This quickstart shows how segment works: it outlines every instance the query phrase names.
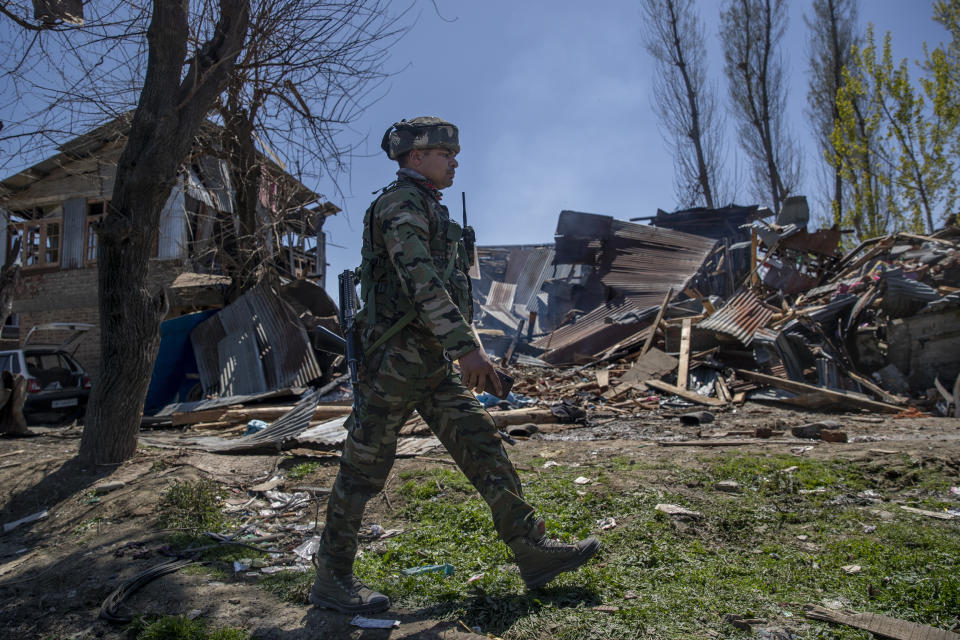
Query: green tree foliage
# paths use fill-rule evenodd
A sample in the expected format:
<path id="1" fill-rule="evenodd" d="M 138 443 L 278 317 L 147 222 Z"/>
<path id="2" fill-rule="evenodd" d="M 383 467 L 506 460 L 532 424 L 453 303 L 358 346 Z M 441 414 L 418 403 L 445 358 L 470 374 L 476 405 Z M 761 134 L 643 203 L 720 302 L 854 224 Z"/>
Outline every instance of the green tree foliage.
<path id="1" fill-rule="evenodd" d="M 864 47 L 853 47 L 853 66 L 844 70 L 844 83 L 837 93 L 838 115 L 831 138 L 833 149 L 828 158 L 851 185 L 854 192 L 852 207 L 837 222 L 853 226 L 861 240 L 899 230 L 932 232 L 944 217 L 953 212 L 957 199 L 956 175 L 957 161 L 956 56 L 951 63 L 948 48 L 939 47 L 928 53 L 923 76 L 916 85 L 911 80 L 907 61 L 894 62 L 891 50 L 891 36 L 888 32 L 879 51 L 871 25 L 867 31 Z M 951 0 L 938 5 L 958 5 L 957 0 Z"/>

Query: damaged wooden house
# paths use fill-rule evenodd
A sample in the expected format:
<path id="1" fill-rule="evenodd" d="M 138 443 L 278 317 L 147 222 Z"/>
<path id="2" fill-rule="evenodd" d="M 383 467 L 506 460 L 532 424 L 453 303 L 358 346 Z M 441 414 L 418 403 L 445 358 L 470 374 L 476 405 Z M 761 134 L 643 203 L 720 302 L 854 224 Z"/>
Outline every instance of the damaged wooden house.
<path id="1" fill-rule="evenodd" d="M 109 211 L 117 161 L 127 141 L 131 114 L 124 115 L 61 145 L 56 154 L 0 182 L 0 209 L 4 224 L 0 225 L 0 262 L 17 246 L 20 255 L 10 257 L 21 265 L 21 276 L 14 295 L 13 314 L 7 323 L 24 335 L 32 326 L 53 322 L 98 323 L 97 279 L 98 223 Z M 166 289 L 170 303 L 170 320 L 205 311 L 203 319 L 216 318 L 216 310 L 243 299 L 261 312 L 258 326 L 236 329 L 241 334 L 258 337 L 252 351 L 260 355 L 273 339 L 282 340 L 282 323 L 269 324 L 268 319 L 297 317 L 299 311 L 279 299 L 273 289 L 245 291 L 232 286 L 229 266 L 236 261 L 239 230 L 234 171 L 216 142 L 220 128 L 208 122 L 192 156 L 183 165 L 163 210 L 158 235 L 149 259 L 149 285 L 153 290 Z M 340 210 L 304 185 L 275 162 L 261 155 L 261 175 L 256 206 L 255 244 L 264 252 L 260 259 L 279 285 L 294 283 L 322 292 L 325 277 L 324 220 Z M 232 336 L 222 344 L 206 344 L 206 351 L 198 356 L 201 371 L 192 375 L 194 387 L 202 379 L 205 393 L 219 382 L 218 348 L 223 359 L 237 361 L 227 342 L 238 342 L 233 331 L 222 327 L 207 330 L 208 338 Z M 95 381 L 99 362 L 99 332 L 95 326 L 74 354 Z M 269 374 L 263 380 L 280 384 L 299 377 Z M 317 313 L 335 314 L 333 303 L 323 294 L 326 303 Z M 276 366 L 300 370 L 302 363 L 280 361 Z M 316 378 L 320 367 L 314 362 L 305 365 Z M 197 318 L 179 324 L 199 325 Z M 164 322 L 164 341 L 171 332 Z"/>

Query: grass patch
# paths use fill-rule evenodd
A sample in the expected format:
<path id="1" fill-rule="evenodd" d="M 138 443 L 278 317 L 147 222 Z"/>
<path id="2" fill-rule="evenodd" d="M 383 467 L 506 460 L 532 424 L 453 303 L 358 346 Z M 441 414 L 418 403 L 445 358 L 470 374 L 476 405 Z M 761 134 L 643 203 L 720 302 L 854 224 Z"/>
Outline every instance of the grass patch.
<path id="1" fill-rule="evenodd" d="M 192 620 L 184 616 L 164 616 L 153 620 L 139 619 L 132 624 L 128 631 L 130 636 L 136 640 L 247 640 L 251 637 L 249 632 L 243 629 L 229 628 L 212 629 L 202 620 Z"/>
<path id="2" fill-rule="evenodd" d="M 287 478 L 294 480 L 301 480 L 324 465 L 318 461 L 310 461 L 304 463 L 298 464 L 292 467 L 286 472 Z"/>
<path id="3" fill-rule="evenodd" d="M 442 468 L 402 473 L 386 528 L 405 528 L 403 535 L 384 541 L 364 541 L 354 569 L 361 579 L 390 596 L 397 608 L 420 608 L 430 617 L 461 620 L 505 640 L 748 637 L 725 622 L 726 613 L 765 619 L 769 626 L 788 627 L 795 638 L 867 638 L 864 632 L 804 619 L 802 605 L 834 603 L 864 612 L 876 612 L 942 628 L 960 627 L 960 532 L 954 524 L 903 512 L 895 501 L 936 500 L 956 506 L 958 500 L 939 490 L 950 470 L 931 464 L 919 465 L 905 458 L 890 463 L 902 471 L 891 475 L 874 461 L 814 460 L 779 454 L 719 454 L 703 457 L 691 467 L 633 463 L 626 455 L 579 468 L 554 467 L 521 473 L 527 500 L 545 517 L 549 534 L 568 541 L 599 534 L 604 546 L 598 557 L 575 573 L 563 574 L 538 592 L 526 592 L 506 546 L 497 539 L 487 507 L 460 471 Z M 261 584 L 292 601 L 306 603 L 313 574 L 279 575 L 261 580 Z M 403 568 L 448 562 L 456 566 L 454 576 L 399 574 Z M 699 519 L 682 519 L 657 512 L 657 503 L 674 503 L 703 514 Z M 713 488 L 720 480 L 737 480 L 742 490 L 734 495 Z M 616 518 L 617 528 L 599 533 L 596 522 L 608 516 Z M 572 483 L 581 474 L 594 480 L 586 487 Z"/>

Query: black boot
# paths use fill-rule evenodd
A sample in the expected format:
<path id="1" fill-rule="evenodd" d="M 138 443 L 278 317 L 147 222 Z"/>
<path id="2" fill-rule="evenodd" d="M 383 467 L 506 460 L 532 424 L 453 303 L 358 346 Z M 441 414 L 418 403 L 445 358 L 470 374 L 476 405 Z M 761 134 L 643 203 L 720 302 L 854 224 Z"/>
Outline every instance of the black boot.
<path id="1" fill-rule="evenodd" d="M 592 536 L 573 544 L 564 544 L 546 537 L 543 520 L 538 518 L 527 535 L 517 537 L 509 541 L 508 545 L 513 552 L 522 577 L 528 589 L 535 589 L 544 585 L 562 572 L 574 570 L 584 564 L 597 553 L 601 545 L 597 539 Z"/>
<path id="2" fill-rule="evenodd" d="M 310 593 L 309 600 L 313 605 L 336 610 L 343 613 L 371 614 L 386 611 L 390 606 L 390 601 L 387 596 L 371 589 L 358 580 L 351 570 L 338 570 L 329 566 L 326 560 L 318 554 L 314 558 L 314 563 L 317 569 L 317 576 Z"/>

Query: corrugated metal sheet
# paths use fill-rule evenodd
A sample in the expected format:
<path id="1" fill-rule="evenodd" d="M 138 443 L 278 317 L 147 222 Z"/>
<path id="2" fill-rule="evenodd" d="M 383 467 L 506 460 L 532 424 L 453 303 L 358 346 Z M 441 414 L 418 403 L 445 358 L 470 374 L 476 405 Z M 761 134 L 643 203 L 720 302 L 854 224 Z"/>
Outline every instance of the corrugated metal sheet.
<path id="1" fill-rule="evenodd" d="M 347 431 L 344 425 L 349 416 L 341 416 L 324 422 L 309 428 L 301 433 L 297 437 L 297 441 L 301 443 L 310 443 L 333 447 L 344 442 L 347 435 Z"/>
<path id="2" fill-rule="evenodd" d="M 636 224 L 589 214 L 564 211 L 557 229 L 557 260 L 569 259 L 573 256 L 590 254 L 601 275 L 600 282 L 608 288 L 607 296 L 614 298 L 594 308 L 571 325 L 563 326 L 532 344 L 547 350 L 542 359 L 555 364 L 576 362 L 583 357 L 596 357 L 612 347 L 620 348 L 634 344 L 645 338 L 650 320 L 645 320 L 644 312 L 661 305 L 664 297 L 671 288 L 678 295 L 700 269 L 717 244 L 716 240 L 668 229 Z M 592 236 L 588 234 L 606 229 L 608 236 Z M 564 253 L 559 249 L 561 240 L 568 241 Z M 638 322 L 629 322 L 630 316 L 637 317 Z"/>
<path id="3" fill-rule="evenodd" d="M 484 306 L 504 310 L 509 310 L 513 307 L 515 298 L 517 285 L 505 282 L 493 281 L 491 285 L 486 302 Z"/>
<path id="4" fill-rule="evenodd" d="M 750 345 L 757 330 L 766 326 L 778 309 L 765 304 L 749 289 L 744 289 L 709 317 L 696 324 L 697 328 L 732 336 L 746 346 Z"/>
<path id="5" fill-rule="evenodd" d="M 552 248 L 541 248 L 528 251 L 523 269 L 516 280 L 517 286 L 515 297 L 515 304 L 523 307 L 525 312 L 536 311 L 538 307 L 536 297 L 542 286 L 544 281 L 552 270 L 551 266 L 555 253 Z"/>
<path id="6" fill-rule="evenodd" d="M 182 182 L 182 178 L 179 178 L 167 199 L 161 212 L 158 240 L 158 258 L 163 259 L 169 259 L 183 257 L 187 255 L 186 230 L 186 219 L 184 193 Z"/>
<path id="7" fill-rule="evenodd" d="M 186 194 L 212 208 L 216 208 L 216 204 L 210 192 L 203 182 L 199 175 L 191 168 L 184 173 L 184 189 Z"/>
<path id="8" fill-rule="evenodd" d="M 218 344 L 218 359 L 220 363 L 219 388 L 222 394 L 231 395 L 259 393 L 267 390 L 266 381 L 254 337 L 249 331 L 242 331 L 228 334 Z"/>
<path id="9" fill-rule="evenodd" d="M 212 318 L 198 326 L 191 335 L 205 393 L 215 393 L 219 388 L 219 378 L 225 364 L 217 355 L 218 344 L 227 335 L 248 332 L 255 337 L 258 357 L 261 361 L 267 389 L 295 386 L 306 386 L 321 377 L 322 373 L 316 361 L 305 329 L 290 306 L 266 286 L 260 286 L 247 292 Z"/>
<path id="10" fill-rule="evenodd" d="M 311 389 L 286 413 L 264 429 L 251 435 L 232 439 L 217 437 L 203 437 L 189 438 L 175 443 L 177 448 L 199 449 L 217 453 L 234 453 L 279 452 L 297 440 L 298 435 L 306 430 L 318 404 L 319 396 L 318 390 Z M 173 445 L 145 437 L 140 439 L 145 443 L 169 447 Z"/>
<path id="11" fill-rule="evenodd" d="M 413 457 L 424 454 L 443 445 L 437 437 L 409 437 L 407 438 L 401 438 L 398 442 L 396 456 L 401 457 Z"/>

